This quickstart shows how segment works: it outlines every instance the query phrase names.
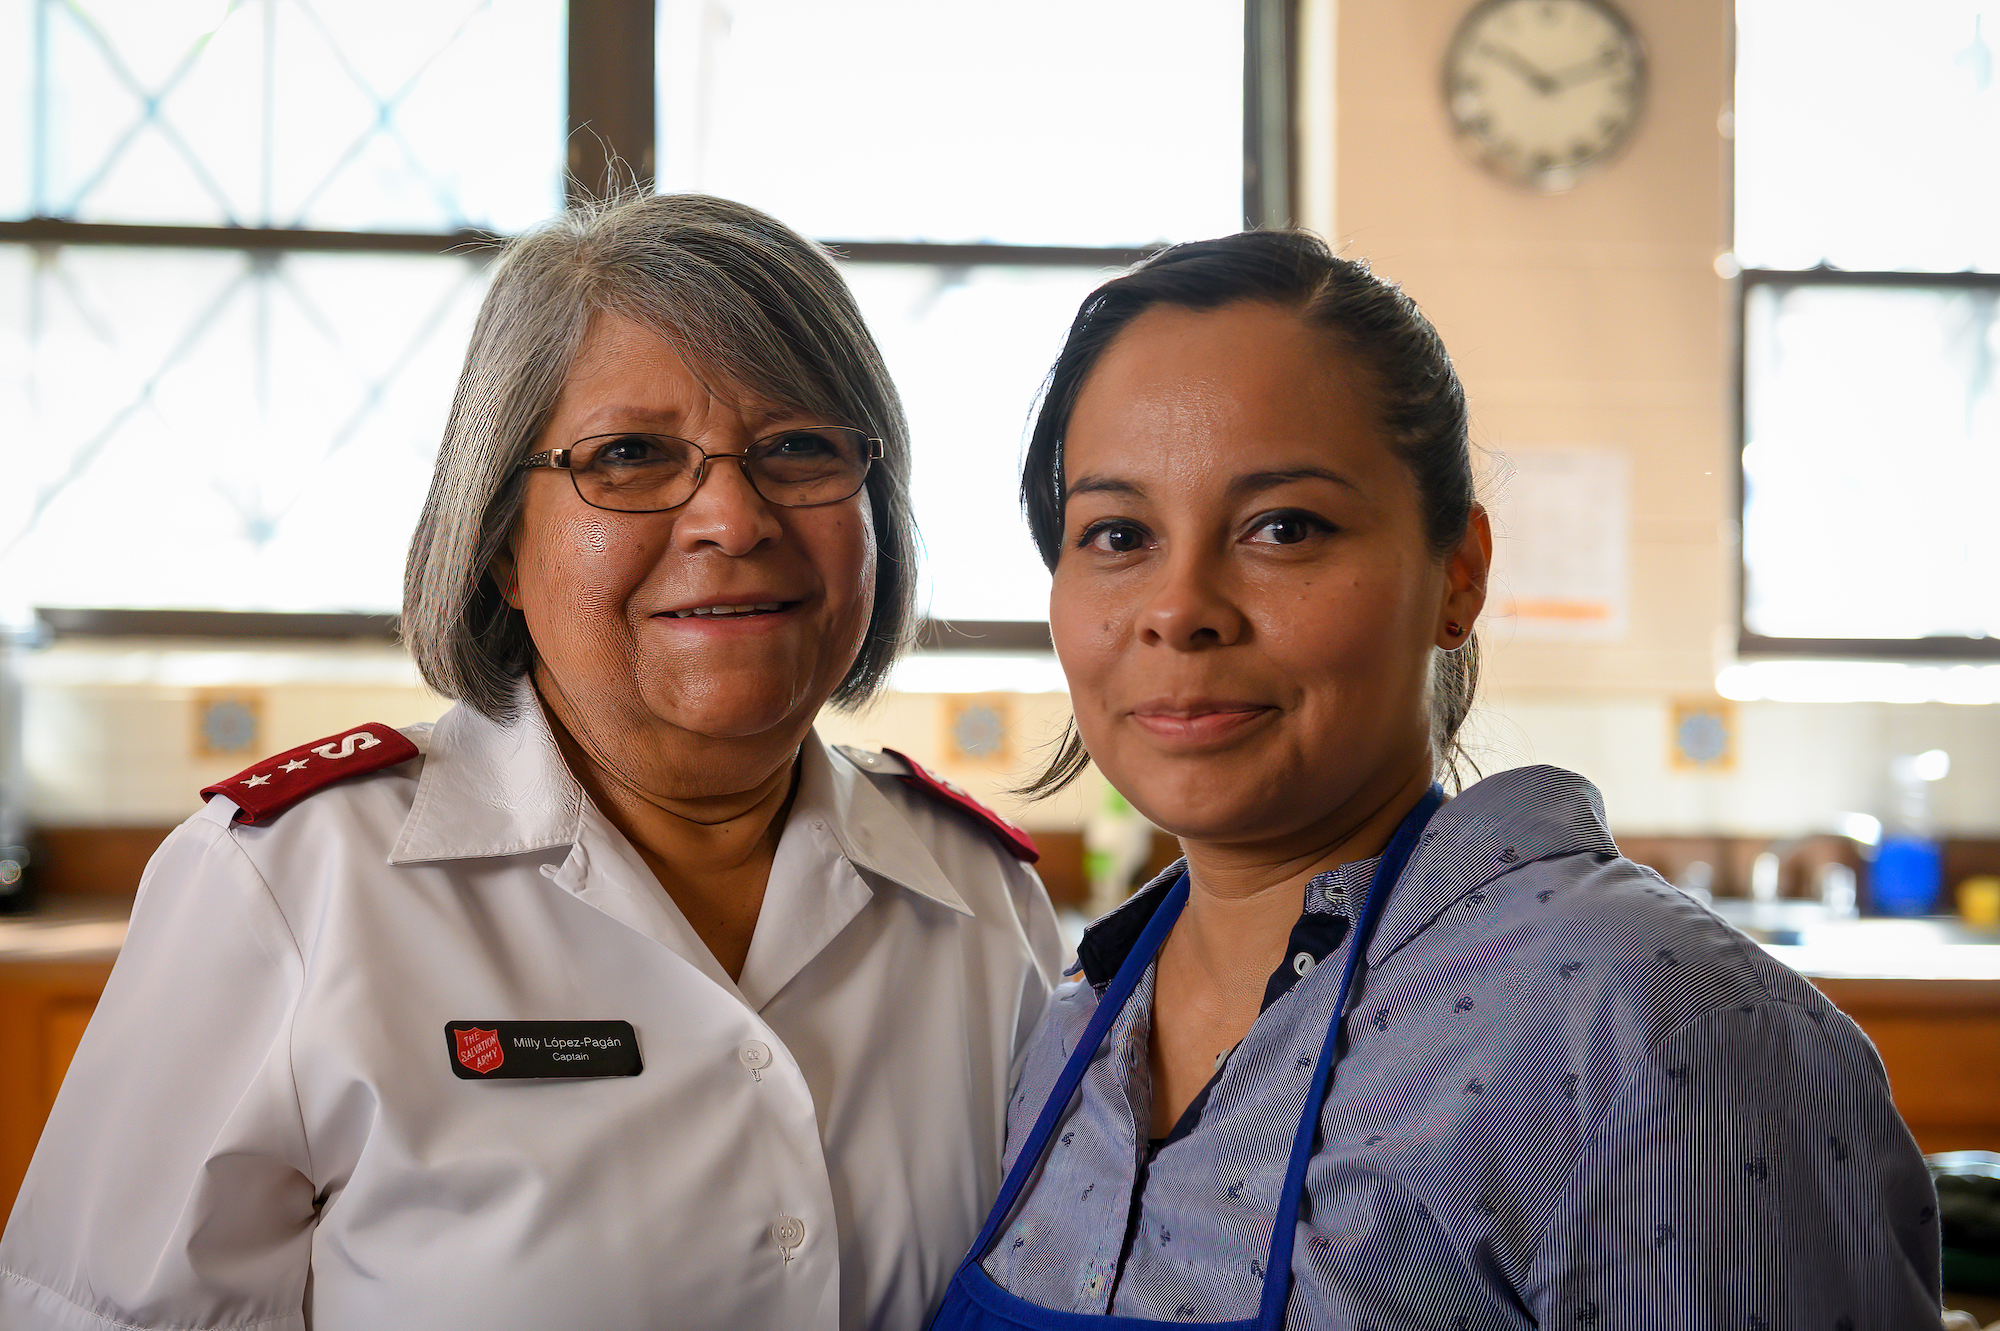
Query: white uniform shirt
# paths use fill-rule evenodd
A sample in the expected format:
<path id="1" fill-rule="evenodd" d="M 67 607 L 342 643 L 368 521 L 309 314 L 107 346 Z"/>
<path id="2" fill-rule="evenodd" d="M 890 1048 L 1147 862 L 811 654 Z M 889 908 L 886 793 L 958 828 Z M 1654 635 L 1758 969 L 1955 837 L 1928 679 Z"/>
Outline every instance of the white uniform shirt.
<path id="1" fill-rule="evenodd" d="M 232 822 L 235 806 L 219 797 L 170 836 L 148 868 L 121 956 L 55 1106 L 0 1247 L 0 1326 L 12 1328 L 823 1328 L 920 1327 L 972 1238 L 998 1185 L 1005 1104 L 1016 1055 L 1038 1022 L 1060 961 L 1057 925 L 1040 882 L 972 818 L 896 781 L 897 759 L 805 742 L 802 772 L 741 979 L 730 981 L 623 836 L 583 797 L 531 699 L 508 727 L 463 707 L 410 734 L 426 756 L 329 787 L 259 827 Z M 447 1021 L 627 1020 L 644 1057 L 639 1076 L 564 1080 L 462 1080 L 452 1072 Z"/>

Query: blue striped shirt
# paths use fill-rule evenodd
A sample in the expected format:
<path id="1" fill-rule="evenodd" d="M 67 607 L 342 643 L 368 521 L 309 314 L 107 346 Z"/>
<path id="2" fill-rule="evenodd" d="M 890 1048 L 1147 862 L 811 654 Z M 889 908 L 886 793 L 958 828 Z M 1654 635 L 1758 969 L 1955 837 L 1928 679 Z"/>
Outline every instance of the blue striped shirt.
<path id="1" fill-rule="evenodd" d="M 1445 805 L 1429 826 L 1368 948 L 1306 1181 L 1286 1324 L 1297 1328 L 1737 1328 L 1754 1331 L 1936 1327 L 1941 1259 L 1934 1190 L 1867 1038 L 1813 987 L 1654 873 L 1618 856 L 1595 787 L 1569 771 L 1537 766 L 1488 777 Z M 982 1265 L 1009 1292 L 1052 1310 L 1211 1322 L 1254 1316 L 1287 1152 L 1340 982 L 1340 964 L 1297 964 L 1174 1137 L 1153 1149 L 1147 1040 L 1154 983 L 1150 969 L 1097 1053 L 1038 1170 Z M 1061 988 L 1028 1054 L 1009 1113 L 1009 1166 L 1111 976 L 1182 866 L 1176 866 L 1085 934 L 1079 976 Z M 1366 890 L 1372 861 L 1321 874 L 1306 891 L 1306 916 L 1345 917 Z M 1317 935 L 1341 940 L 1322 961 L 1343 962 L 1353 931 L 1334 924 Z"/>

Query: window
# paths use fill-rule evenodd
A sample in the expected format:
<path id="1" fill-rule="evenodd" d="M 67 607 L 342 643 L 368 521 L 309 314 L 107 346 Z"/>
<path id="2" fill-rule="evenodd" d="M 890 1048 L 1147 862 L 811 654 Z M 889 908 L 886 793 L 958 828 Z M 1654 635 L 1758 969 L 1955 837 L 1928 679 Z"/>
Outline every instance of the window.
<path id="1" fill-rule="evenodd" d="M 658 30 L 660 186 L 717 193 L 763 207 L 809 235 L 849 241 L 908 241 L 1128 248 L 1236 230 L 1242 214 L 1242 11 L 1235 5 L 1202 0 L 1020 0 L 1001 6 L 914 0 L 875 0 L 864 9 L 814 0 L 663 0 Z"/>
<path id="2" fill-rule="evenodd" d="M 718 192 L 762 207 L 836 249 L 904 394 L 916 443 L 915 494 L 935 618 L 1031 625 L 1045 616 L 1046 582 L 1013 500 L 1029 406 L 1079 301 L 1096 283 L 1158 244 L 1233 230 L 1246 216 L 1284 221 L 1284 3 L 1268 0 L 1027 0 L 1003 8 L 897 0 L 833 7 L 811 0 L 522 0 L 221 0 L 198 6 L 139 0 L 0 0 L 0 358 L 0 451 L 15 483 L 0 489 L 0 589 L 36 605 L 383 614 L 399 603 L 401 565 L 492 251 L 490 241 L 555 212 L 565 189 L 597 185 L 611 153 L 664 189 Z"/>
<path id="3" fill-rule="evenodd" d="M 1888 658 L 2000 658 L 2000 591 L 1992 587 L 1988 509 L 2000 469 L 2000 240 L 2000 179 L 1986 167 L 2000 153 L 1999 2 L 1948 0 L 1922 6 L 1889 6 L 1878 0 L 1739 0 L 1738 13 L 1736 261 L 1742 266 L 1742 647 L 1749 652 Z"/>
<path id="4" fill-rule="evenodd" d="M 1283 6 L 1191 0 L 1029 0 L 1001 7 L 914 0 L 877 0 L 857 24 L 854 8 L 803 0 L 667 0 L 659 7 L 658 170 L 661 186 L 742 198 L 835 247 L 901 390 L 915 439 L 914 502 L 925 545 L 929 612 L 995 642 L 1033 640 L 991 622 L 1044 620 L 1048 583 L 1014 501 L 1029 407 L 1083 296 L 1152 246 L 1237 230 L 1245 215 L 1245 31 L 1282 37 Z"/>
<path id="5" fill-rule="evenodd" d="M 483 283 L 482 233 L 521 228 L 561 204 L 563 12 L 544 0 L 442 0 L 418 6 L 375 0 L 256 0 L 164 5 L 145 0 L 0 0 L 0 153 L 0 386 L 7 485 L 0 488 L 0 589 L 33 604 L 283 611 L 390 611 L 400 600 L 400 567 Z"/>

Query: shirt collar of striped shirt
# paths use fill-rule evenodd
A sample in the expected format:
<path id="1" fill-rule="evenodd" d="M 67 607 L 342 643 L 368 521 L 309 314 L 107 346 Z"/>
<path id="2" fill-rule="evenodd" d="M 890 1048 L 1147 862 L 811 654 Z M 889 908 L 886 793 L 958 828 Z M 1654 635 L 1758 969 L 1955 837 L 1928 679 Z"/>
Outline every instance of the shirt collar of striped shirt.
<path id="1" fill-rule="evenodd" d="M 1446 910 L 1524 866 L 1577 854 L 1618 855 L 1606 823 L 1600 792 L 1585 778 L 1560 768 L 1538 765 L 1505 771 L 1483 779 L 1446 803 L 1435 815 L 1386 910 L 1370 947 L 1369 964 L 1377 964 L 1424 930 Z M 1111 980 L 1185 866 L 1184 859 L 1170 866 L 1129 899 L 1084 930 L 1074 973 L 1100 990 Z M 1374 859 L 1346 864 L 1315 879 L 1306 899 L 1306 911 L 1341 909 L 1323 888 L 1353 900 L 1365 892 Z"/>

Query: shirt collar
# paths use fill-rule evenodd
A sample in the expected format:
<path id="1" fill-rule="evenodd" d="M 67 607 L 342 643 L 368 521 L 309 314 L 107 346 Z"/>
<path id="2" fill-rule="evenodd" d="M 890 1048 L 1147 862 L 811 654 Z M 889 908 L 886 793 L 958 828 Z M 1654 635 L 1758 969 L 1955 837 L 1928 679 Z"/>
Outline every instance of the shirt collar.
<path id="1" fill-rule="evenodd" d="M 1478 782 L 1445 804 L 1433 818 L 1384 913 L 1369 948 L 1369 962 L 1376 965 L 1419 934 L 1452 905 L 1524 865 L 1584 853 L 1615 857 L 1619 852 L 1607 828 L 1601 794 L 1584 776 L 1553 766 L 1537 765 L 1504 771 Z"/>
<path id="2" fill-rule="evenodd" d="M 1102 988 L 1124 963 L 1136 941 L 1187 864 L 1184 859 L 1174 863 L 1124 903 L 1086 928 L 1078 948 L 1078 970 L 1092 986 Z M 1351 904 L 1365 895 L 1378 861 L 1377 857 L 1345 864 L 1315 876 L 1306 887 L 1301 918 L 1314 915 L 1351 915 Z"/>
<path id="3" fill-rule="evenodd" d="M 828 746 L 815 733 L 808 736 L 802 750 L 802 771 L 787 831 L 806 821 L 830 836 L 850 863 L 969 917 L 973 912 L 954 888 L 919 833 L 895 802 L 885 797 L 873 778 L 840 752 Z"/>
<path id="4" fill-rule="evenodd" d="M 531 683 L 517 684 L 513 719 L 499 723 L 463 703 L 451 709 L 432 730 L 413 805 L 389 859 L 395 864 L 508 855 L 567 847 L 578 841 L 588 800 L 560 754 Z M 801 749 L 802 768 L 785 835 L 804 827 L 828 835 L 851 864 L 966 915 L 972 914 L 906 816 L 878 790 L 873 779 L 813 734 L 808 736 Z"/>
<path id="5" fill-rule="evenodd" d="M 1376 964 L 1417 935 L 1452 904 L 1523 864 L 1581 853 L 1618 854 L 1607 828 L 1600 794 L 1586 778 L 1550 765 L 1508 770 L 1482 780 L 1445 804 L 1434 816 L 1384 912 L 1369 949 L 1369 964 Z M 1130 899 L 1085 929 L 1078 951 L 1078 968 L 1087 981 L 1099 989 L 1114 976 L 1186 864 L 1183 859 L 1170 866 Z M 1342 865 L 1311 880 L 1305 899 L 1305 911 L 1348 910 L 1367 892 L 1377 860 L 1371 859 Z"/>
<path id="6" fill-rule="evenodd" d="M 1077 964 L 1071 974 L 1080 973 L 1087 983 L 1100 991 L 1116 974 L 1173 885 L 1186 870 L 1186 861 L 1182 858 L 1171 865 L 1124 902 L 1085 928 L 1077 949 Z"/>
<path id="7" fill-rule="evenodd" d="M 516 686 L 513 719 L 499 723 L 463 702 L 446 713 L 432 730 L 413 805 L 390 857 L 390 864 L 508 855 L 571 846 L 577 839 L 586 796 L 560 755 L 531 685 L 525 679 Z"/>

